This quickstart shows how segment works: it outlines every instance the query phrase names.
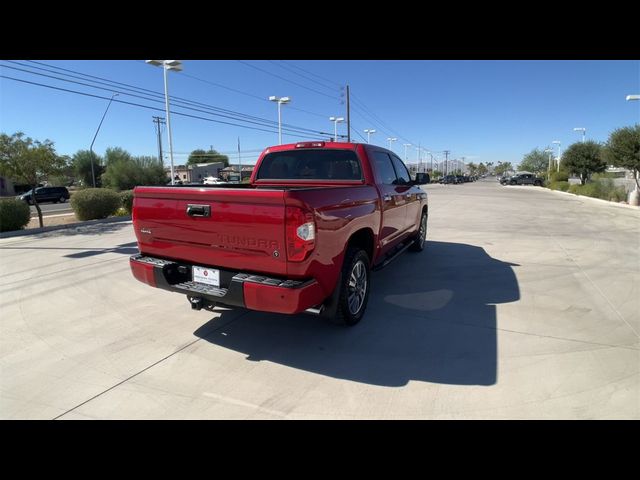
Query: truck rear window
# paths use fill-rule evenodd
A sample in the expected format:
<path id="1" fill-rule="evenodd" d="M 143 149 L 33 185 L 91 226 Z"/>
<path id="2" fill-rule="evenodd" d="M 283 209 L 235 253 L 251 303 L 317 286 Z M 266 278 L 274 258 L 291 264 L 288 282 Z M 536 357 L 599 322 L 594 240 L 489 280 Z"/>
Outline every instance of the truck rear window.
<path id="1" fill-rule="evenodd" d="M 256 179 L 259 180 L 359 180 L 363 178 L 360 164 L 355 152 L 351 150 L 338 150 L 334 149 L 320 150 L 295 150 L 269 153 L 262 160 Z"/>

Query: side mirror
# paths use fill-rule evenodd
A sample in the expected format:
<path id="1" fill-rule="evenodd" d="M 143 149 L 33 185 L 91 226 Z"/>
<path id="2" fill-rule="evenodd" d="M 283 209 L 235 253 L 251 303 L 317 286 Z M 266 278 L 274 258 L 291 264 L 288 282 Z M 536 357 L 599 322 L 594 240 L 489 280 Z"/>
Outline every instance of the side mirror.
<path id="1" fill-rule="evenodd" d="M 422 172 L 418 172 L 415 179 L 414 184 L 419 185 L 429 184 L 430 182 L 430 177 L 428 173 Z"/>

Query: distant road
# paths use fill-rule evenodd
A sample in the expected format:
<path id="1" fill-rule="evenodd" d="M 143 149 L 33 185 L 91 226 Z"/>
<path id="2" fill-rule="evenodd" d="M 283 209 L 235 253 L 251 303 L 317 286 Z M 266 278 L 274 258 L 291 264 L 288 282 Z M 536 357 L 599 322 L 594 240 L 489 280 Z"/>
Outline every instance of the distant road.
<path id="1" fill-rule="evenodd" d="M 40 204 L 40 206 L 44 216 L 68 213 L 72 213 L 72 209 L 68 201 L 64 203 L 48 203 Z M 31 214 L 32 217 L 37 217 L 37 212 L 35 206 L 30 206 Z"/>

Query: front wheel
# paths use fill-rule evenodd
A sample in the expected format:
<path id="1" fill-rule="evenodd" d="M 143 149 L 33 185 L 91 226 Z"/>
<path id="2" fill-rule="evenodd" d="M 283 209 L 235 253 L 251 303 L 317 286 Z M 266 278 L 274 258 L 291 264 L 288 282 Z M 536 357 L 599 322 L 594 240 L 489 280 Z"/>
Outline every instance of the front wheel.
<path id="1" fill-rule="evenodd" d="M 334 323 L 352 326 L 358 323 L 364 315 L 368 300 L 370 289 L 370 261 L 366 251 L 351 247 L 347 251 L 345 257 L 342 272 L 342 280 L 339 288 L 341 289 L 337 306 L 336 316 L 333 319 Z"/>
<path id="2" fill-rule="evenodd" d="M 417 236 L 409 248 L 411 251 L 420 252 L 424 250 L 425 246 L 427 230 L 427 226 L 428 216 L 427 212 L 423 212 L 421 217 L 420 224 Z"/>

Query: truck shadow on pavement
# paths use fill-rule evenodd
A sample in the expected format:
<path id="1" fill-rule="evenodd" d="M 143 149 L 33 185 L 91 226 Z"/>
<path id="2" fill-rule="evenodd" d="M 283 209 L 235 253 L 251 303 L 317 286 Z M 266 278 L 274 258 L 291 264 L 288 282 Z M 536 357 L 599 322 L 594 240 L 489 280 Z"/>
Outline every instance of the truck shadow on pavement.
<path id="1" fill-rule="evenodd" d="M 497 351 L 496 304 L 517 301 L 519 297 L 519 288 L 512 264 L 493 259 L 481 247 L 465 244 L 428 241 L 425 251 L 418 254 L 406 253 L 390 266 L 373 275 L 371 292 L 365 316 L 359 325 L 351 328 L 335 326 L 319 318 L 308 315 L 289 316 L 256 312 L 250 312 L 218 328 L 226 313 L 199 328 L 194 334 L 216 345 L 246 354 L 249 361 L 266 361 L 327 376 L 381 386 L 404 386 L 411 380 L 455 385 L 494 385 L 497 381 Z"/>

